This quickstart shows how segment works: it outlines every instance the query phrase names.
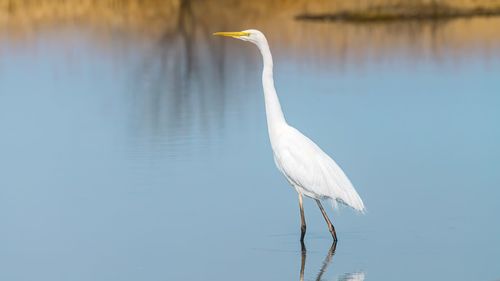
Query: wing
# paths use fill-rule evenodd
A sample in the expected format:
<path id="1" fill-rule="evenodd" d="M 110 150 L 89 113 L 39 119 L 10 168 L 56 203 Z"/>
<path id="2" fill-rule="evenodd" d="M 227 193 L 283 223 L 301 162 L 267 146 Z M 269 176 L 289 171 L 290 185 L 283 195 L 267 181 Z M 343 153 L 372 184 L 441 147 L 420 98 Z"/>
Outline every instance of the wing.
<path id="1" fill-rule="evenodd" d="M 273 148 L 275 160 L 277 165 L 280 170 L 292 184 L 304 189 L 305 195 L 316 198 L 328 198 L 347 205 L 359 211 L 364 212 L 364 204 L 348 178 L 339 166 L 324 152 L 312 141 L 293 127 L 290 127 L 278 136 Z"/>

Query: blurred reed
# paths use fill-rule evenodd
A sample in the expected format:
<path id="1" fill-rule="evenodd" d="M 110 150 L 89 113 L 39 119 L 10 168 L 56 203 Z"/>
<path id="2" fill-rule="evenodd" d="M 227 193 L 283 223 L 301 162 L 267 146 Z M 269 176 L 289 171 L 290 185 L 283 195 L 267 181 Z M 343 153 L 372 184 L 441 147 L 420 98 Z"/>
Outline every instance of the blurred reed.
<path id="1" fill-rule="evenodd" d="M 323 23 L 298 21 L 293 19 L 299 14 L 330 14 L 348 11 L 360 13 L 368 10 L 374 13 L 391 9 L 404 11 L 406 9 L 415 10 L 435 7 L 465 10 L 493 10 L 500 7 L 500 0 L 367 0 L 335 1 L 319 0 L 315 1 L 301 0 L 257 0 L 253 1 L 219 0 L 208 1 L 200 0 L 0 0 L 0 40 L 4 37 L 29 40 L 29 34 L 35 33 L 39 30 L 59 28 L 73 25 L 91 27 L 97 41 L 103 41 L 111 33 L 122 32 L 133 40 L 141 40 L 159 42 L 162 47 L 171 46 L 181 37 L 187 50 L 212 45 L 210 33 L 220 30 L 240 30 L 248 28 L 256 28 L 264 31 L 270 36 L 273 47 L 280 47 L 285 54 L 289 51 L 295 56 L 310 56 L 320 59 L 327 56 L 349 61 L 363 61 L 366 57 L 375 58 L 393 55 L 395 51 L 409 52 L 410 57 L 439 57 L 443 54 L 456 54 L 461 55 L 471 49 L 482 49 L 484 53 L 497 52 L 500 46 L 500 38 L 497 33 L 500 28 L 500 18 L 475 18 L 464 21 L 455 21 L 447 19 L 417 20 L 381 22 L 377 21 L 361 22 L 339 21 Z"/>
<path id="2" fill-rule="evenodd" d="M 190 2 L 193 11 L 198 17 L 202 17 L 207 24 L 213 25 L 238 21 L 253 22 L 280 19 L 292 19 L 298 16 L 313 18 L 324 18 L 364 20 L 397 19 L 408 17 L 435 17 L 455 15 L 495 14 L 500 12 L 500 0 L 354 0 L 346 1 L 338 0 L 334 1 L 320 0 L 313 1 L 303 0 L 257 0 L 253 1 L 219 0 L 205 1 L 199 0 L 23 0 L 0 0 L 0 27 L 8 25 L 25 31 L 42 26 L 66 23 L 81 23 L 124 28 L 128 30 L 151 34 L 164 31 L 166 27 L 175 27 L 177 18 L 185 2 Z"/>

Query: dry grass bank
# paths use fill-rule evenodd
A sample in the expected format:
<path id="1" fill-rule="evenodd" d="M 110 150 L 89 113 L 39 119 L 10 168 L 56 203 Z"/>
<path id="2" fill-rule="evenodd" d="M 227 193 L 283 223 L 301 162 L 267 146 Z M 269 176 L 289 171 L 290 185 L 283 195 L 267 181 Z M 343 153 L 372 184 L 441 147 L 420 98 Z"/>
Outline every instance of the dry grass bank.
<path id="1" fill-rule="evenodd" d="M 477 14 L 495 14 L 500 13 L 500 0 L 356 0 L 344 1 L 318 0 L 314 1 L 300 0 L 259 0 L 249 1 L 227 0 L 54 0 L 0 0 L 0 26 L 10 25 L 20 28 L 31 28 L 39 26 L 67 23 L 84 23 L 155 31 L 159 28 L 163 29 L 167 26 L 175 26 L 179 20 L 179 16 L 186 8 L 194 12 L 201 9 L 204 17 L 211 23 L 230 22 L 239 17 L 256 19 L 260 20 L 264 17 L 279 18 L 288 20 L 301 15 L 305 18 L 367 20 L 394 19 L 404 17 L 422 18 L 446 16 L 471 16 Z"/>
<path id="2" fill-rule="evenodd" d="M 313 10 L 297 15 L 296 18 L 307 20 L 330 20 L 360 22 L 385 21 L 408 20 L 442 19 L 484 16 L 496 16 L 500 15 L 500 1 L 494 0 L 488 1 L 458 0 L 422 0 L 388 1 L 370 1 L 369 3 L 365 1 L 365 5 L 350 6 L 348 5 L 344 7 L 333 6 L 325 10 L 324 7 Z"/>
<path id="3" fill-rule="evenodd" d="M 372 7 L 394 7 L 416 5 L 431 5 L 437 1 L 442 5 L 452 5 L 462 9 L 493 8 L 500 4 L 500 0 L 426 0 L 352 0 L 348 1 L 266 0 L 247 1 L 227 0 L 79 0 L 0 0 L 0 40 L 6 37 L 10 39 L 27 40 L 41 30 L 52 30 L 67 26 L 79 26 L 90 27 L 94 40 L 105 46 L 107 38 L 116 33 L 126 34 L 133 41 L 161 42 L 162 46 L 173 45 L 177 42 L 185 42 L 201 48 L 212 44 L 211 32 L 223 30 L 239 30 L 249 28 L 257 28 L 266 32 L 272 40 L 273 46 L 292 51 L 296 55 L 310 49 L 311 53 L 342 58 L 350 57 L 355 60 L 361 60 L 366 56 L 378 57 L 394 54 L 394 50 L 402 50 L 414 53 L 418 56 L 436 55 L 453 50 L 459 54 L 471 49 L 483 49 L 485 53 L 496 52 L 500 46 L 500 38 L 497 33 L 500 28 L 500 19 L 477 18 L 464 21 L 441 21 L 395 22 L 384 24 L 374 22 L 360 25 L 343 22 L 327 23 L 309 23 L 294 20 L 295 15 L 347 11 L 360 11 Z"/>

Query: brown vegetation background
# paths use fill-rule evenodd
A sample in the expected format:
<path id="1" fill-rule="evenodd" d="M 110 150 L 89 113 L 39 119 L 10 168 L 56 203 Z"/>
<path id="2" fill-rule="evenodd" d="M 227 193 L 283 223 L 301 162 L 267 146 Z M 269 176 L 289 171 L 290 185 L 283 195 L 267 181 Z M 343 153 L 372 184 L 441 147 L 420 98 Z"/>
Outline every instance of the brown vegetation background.
<path id="1" fill-rule="evenodd" d="M 272 45 L 297 53 L 307 53 L 307 49 L 317 57 L 324 55 L 335 56 L 342 59 L 361 60 L 367 57 L 380 57 L 386 55 L 393 55 L 395 51 L 411 52 L 416 58 L 431 56 L 439 58 L 444 52 L 455 52 L 459 56 L 467 55 L 468 50 L 480 48 L 484 53 L 497 52 L 500 46 L 500 17 L 473 17 L 461 20 L 442 19 L 415 21 L 368 22 L 358 23 L 337 21 L 333 22 L 301 21 L 295 19 L 296 15 L 305 14 L 336 13 L 345 11 L 362 13 L 366 11 L 373 13 L 390 9 L 400 11 L 416 11 L 434 8 L 456 10 L 492 10 L 500 8 L 500 0 L 352 0 L 348 1 L 266 0 L 243 1 L 229 0 L 75 0 L 0 0 L 0 38 L 23 41 L 28 40 L 40 31 L 53 30 L 75 26 L 88 28 L 95 38 L 102 43 L 111 34 L 121 33 L 136 41 L 164 42 L 162 46 L 171 42 L 182 40 L 189 44 L 198 46 L 207 45 L 214 31 L 229 31 L 255 28 L 263 30 L 271 39 Z"/>

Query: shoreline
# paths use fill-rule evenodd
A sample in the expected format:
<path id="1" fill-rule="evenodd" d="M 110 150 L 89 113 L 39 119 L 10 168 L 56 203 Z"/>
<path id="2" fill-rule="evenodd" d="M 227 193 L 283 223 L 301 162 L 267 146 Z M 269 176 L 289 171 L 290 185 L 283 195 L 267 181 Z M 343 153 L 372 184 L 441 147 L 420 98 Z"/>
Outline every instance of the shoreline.
<path id="1" fill-rule="evenodd" d="M 440 4 L 412 5 L 407 5 L 367 7 L 369 8 L 354 10 L 345 10 L 328 13 L 303 13 L 295 16 L 295 20 L 314 21 L 331 21 L 359 23 L 401 21 L 414 21 L 437 20 L 442 20 L 462 18 L 485 17 L 493 17 L 500 16 L 500 6 L 490 7 L 482 7 L 460 8 L 448 5 Z"/>

